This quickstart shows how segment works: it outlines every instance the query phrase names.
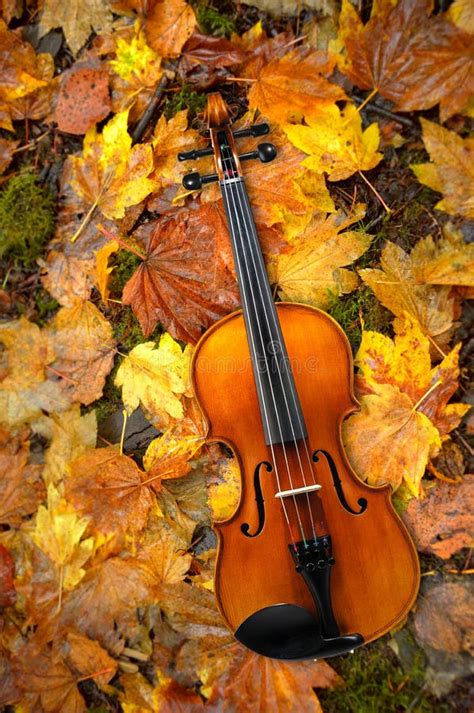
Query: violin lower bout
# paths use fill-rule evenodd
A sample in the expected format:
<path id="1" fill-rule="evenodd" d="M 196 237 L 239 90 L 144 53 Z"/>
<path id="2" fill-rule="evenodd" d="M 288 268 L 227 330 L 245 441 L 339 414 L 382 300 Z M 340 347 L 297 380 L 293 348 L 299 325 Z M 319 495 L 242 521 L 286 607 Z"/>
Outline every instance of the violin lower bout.
<path id="1" fill-rule="evenodd" d="M 308 442 L 274 447 L 274 453 L 265 443 L 244 323 L 241 313 L 234 313 L 214 325 L 198 343 L 193 361 L 192 372 L 196 395 L 209 424 L 209 440 L 223 441 L 232 448 L 239 461 L 241 473 L 241 494 L 238 508 L 228 520 L 214 523 L 219 540 L 214 584 L 218 605 L 229 627 L 234 633 L 256 613 L 281 604 L 295 605 L 321 621 L 321 611 L 297 567 L 288 545 L 302 534 L 310 540 L 314 525 L 318 536 L 330 535 L 335 564 L 330 568 L 330 600 L 340 636 L 357 633 L 367 642 L 379 637 L 394 627 L 406 616 L 416 597 L 419 584 L 419 563 L 413 543 L 392 505 L 390 487 L 372 488 L 359 480 L 350 467 L 343 449 L 340 432 L 343 418 L 358 407 L 352 392 L 352 357 L 347 339 L 335 321 L 323 312 L 304 305 L 280 303 L 277 309 L 308 432 Z M 292 487 L 300 487 L 308 482 L 311 467 L 321 488 L 318 492 L 296 496 L 296 509 L 293 498 L 285 498 L 294 538 L 290 534 L 277 491 L 289 488 L 288 471 L 293 475 Z M 322 504 L 324 525 L 318 518 L 318 502 Z M 273 455 L 277 466 L 270 468 Z M 287 609 L 290 622 L 293 610 Z"/>

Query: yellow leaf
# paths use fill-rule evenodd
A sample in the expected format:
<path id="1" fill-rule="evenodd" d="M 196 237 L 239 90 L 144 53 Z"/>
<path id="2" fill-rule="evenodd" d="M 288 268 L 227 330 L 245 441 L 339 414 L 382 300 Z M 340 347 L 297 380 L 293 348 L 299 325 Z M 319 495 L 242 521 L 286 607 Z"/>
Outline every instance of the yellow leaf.
<path id="1" fill-rule="evenodd" d="M 454 2 L 450 5 L 446 14 L 451 21 L 460 28 L 471 34 L 474 34 L 474 6 L 471 0 L 454 0 Z"/>
<path id="2" fill-rule="evenodd" d="M 141 550 L 137 556 L 137 561 L 150 579 L 152 585 L 171 584 L 182 581 L 189 569 L 192 561 L 192 555 L 186 552 L 188 545 L 166 522 L 162 517 L 157 527 L 153 527 L 153 542 Z"/>
<path id="3" fill-rule="evenodd" d="M 270 256 L 268 265 L 270 281 L 277 285 L 280 299 L 301 302 L 320 307 L 327 306 L 332 292 L 340 295 L 352 291 L 358 284 L 357 275 L 341 267 L 351 263 L 362 255 L 370 244 L 371 236 L 361 232 L 351 231 L 342 232 L 349 225 L 360 219 L 364 214 L 364 206 L 358 206 L 353 214 L 347 217 L 341 213 L 327 216 L 323 214 L 315 214 L 312 220 L 302 233 L 291 241 L 288 251 Z"/>
<path id="4" fill-rule="evenodd" d="M 153 177 L 163 187 L 170 184 L 180 182 L 183 174 L 189 169 L 177 160 L 178 153 L 187 149 L 198 148 L 204 145 L 202 138 L 197 131 L 188 128 L 187 110 L 177 112 L 168 122 L 163 114 L 162 114 L 155 128 L 153 142 L 155 169 Z"/>
<path id="5" fill-rule="evenodd" d="M 181 419 L 184 414 L 181 398 L 189 390 L 188 375 L 189 363 L 192 349 L 188 347 L 183 352 L 180 346 L 168 333 L 162 335 L 158 346 L 153 342 L 146 342 L 132 349 L 119 367 L 114 383 L 122 389 L 122 399 L 129 415 L 141 404 L 155 424 L 166 427 L 172 419 Z"/>
<path id="6" fill-rule="evenodd" d="M 208 498 L 212 513 L 213 521 L 225 520 L 231 516 L 235 511 L 239 501 L 241 488 L 241 480 L 240 469 L 236 458 L 225 460 L 224 467 L 218 470 L 219 481 L 216 483 L 211 483 L 208 488 Z"/>
<path id="7" fill-rule="evenodd" d="M 82 567 L 92 554 L 94 547 L 94 538 L 81 539 L 87 527 L 89 520 L 76 514 L 59 494 L 55 486 L 51 483 L 48 487 L 48 506 L 39 506 L 32 538 L 36 544 L 50 559 L 59 568 L 59 583 L 60 589 L 73 589 L 81 580 L 85 573 Z"/>
<path id="8" fill-rule="evenodd" d="M 179 477 L 188 473 L 190 469 L 189 461 L 198 453 L 205 441 L 204 436 L 194 434 L 181 436 L 176 434 L 174 429 L 169 429 L 160 436 L 152 441 L 149 445 L 143 459 L 143 465 L 146 471 L 153 476 L 158 475 L 162 478 L 174 478 Z"/>
<path id="9" fill-rule="evenodd" d="M 467 218 L 474 218 L 474 138 L 463 139 L 456 133 L 434 123 L 420 118 L 423 130 L 423 141 L 433 163 L 421 164 L 411 166 L 420 182 L 439 192 L 443 193 L 443 199 L 437 203 L 436 208 L 453 215 L 461 215 Z"/>
<path id="10" fill-rule="evenodd" d="M 98 34 L 103 31 L 110 29 L 112 21 L 112 14 L 108 3 L 101 0 L 69 0 L 65 2 L 61 0 L 45 0 L 40 20 L 40 37 L 56 27 L 62 28 L 67 42 L 74 56 L 86 42 L 93 30 Z"/>
<path id="11" fill-rule="evenodd" d="M 96 252 L 96 262 L 95 277 L 97 286 L 104 301 L 108 300 L 109 291 L 108 286 L 108 279 L 115 267 L 108 267 L 108 259 L 113 253 L 118 251 L 120 245 L 114 240 L 110 240 Z"/>
<path id="12" fill-rule="evenodd" d="M 149 177 L 153 169 L 153 157 L 151 145 L 140 144 L 132 147 L 132 140 L 127 130 L 128 118 L 128 111 L 123 111 L 114 116 L 99 135 L 95 127 L 89 129 L 84 139 L 83 155 L 68 157 L 72 167 L 71 186 L 89 207 L 89 216 L 97 206 L 106 218 L 124 218 L 125 208 L 139 203 L 154 190 L 156 184 Z"/>
<path id="13" fill-rule="evenodd" d="M 356 172 L 369 170 L 375 167 L 382 158 L 382 154 L 377 151 L 380 139 L 378 124 L 372 124 L 363 132 L 360 112 L 351 104 L 347 104 L 342 111 L 337 105 L 333 104 L 325 108 L 319 116 L 306 119 L 306 125 L 294 125 L 286 124 L 283 128 L 291 142 L 309 155 L 301 164 L 314 171 L 328 174 L 328 179 L 336 181 L 346 179 Z"/>
<path id="14" fill-rule="evenodd" d="M 410 256 L 414 276 L 419 284 L 454 285 L 474 287 L 474 243 L 466 243 L 461 231 L 456 230 L 450 222 L 443 227 L 443 236 L 435 242 L 431 236 L 421 239 L 414 247 Z"/>

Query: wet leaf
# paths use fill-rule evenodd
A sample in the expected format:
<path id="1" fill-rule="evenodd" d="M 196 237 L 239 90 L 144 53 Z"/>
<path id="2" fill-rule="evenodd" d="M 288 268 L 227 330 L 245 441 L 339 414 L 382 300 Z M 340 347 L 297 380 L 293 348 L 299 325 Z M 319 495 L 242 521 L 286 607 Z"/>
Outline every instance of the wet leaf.
<path id="1" fill-rule="evenodd" d="M 182 402 L 182 397 L 189 390 L 188 377 L 189 362 L 191 353 L 189 347 L 182 351 L 180 347 L 169 334 L 162 334 L 158 346 L 153 342 L 147 342 L 139 345 L 132 350 L 119 366 L 115 380 L 115 384 L 122 388 L 122 397 L 126 410 L 130 414 L 141 404 L 152 420 L 161 425 L 168 425 L 172 419 L 181 419 L 184 414 Z"/>
<path id="2" fill-rule="evenodd" d="M 101 647 L 98 643 L 76 632 L 72 631 L 66 635 L 65 641 L 61 643 L 60 648 L 69 667 L 81 674 L 81 679 L 91 678 L 99 687 L 105 689 L 107 684 L 113 677 L 117 669 L 117 661 L 108 655 L 107 651 Z"/>
<path id="3" fill-rule="evenodd" d="M 29 463 L 30 454 L 29 450 L 28 433 L 26 429 L 13 436 L 5 428 L 0 428 L 0 524 L 19 527 L 24 517 L 33 514 L 47 495 L 41 478 L 42 466 Z"/>
<path id="4" fill-rule="evenodd" d="M 15 603 L 16 595 L 14 583 L 14 578 L 15 564 L 13 558 L 8 550 L 4 545 L 0 544 L 0 608 L 11 606 Z M 1 695 L 0 696 L 0 700 L 2 700 Z"/>
<path id="5" fill-rule="evenodd" d="M 268 264 L 270 281 L 277 286 L 279 297 L 284 300 L 308 303 L 320 307 L 327 306 L 332 292 L 339 295 L 352 291 L 358 284 L 357 275 L 341 267 L 349 264 L 362 255 L 370 243 L 372 237 L 362 232 L 348 231 L 344 229 L 364 216 L 364 208 L 361 204 L 352 215 L 346 216 L 342 213 L 332 215 L 316 214 L 305 230 L 292 240 L 287 251 L 275 256 L 270 256 Z"/>
<path id="6" fill-rule="evenodd" d="M 45 467 L 42 475 L 46 484 L 52 483 L 56 486 L 68 472 L 68 463 L 83 454 L 87 450 L 95 447 L 97 436 L 97 420 L 94 410 L 81 417 L 80 404 L 74 404 L 72 408 L 60 416 L 54 415 L 40 424 L 35 424 L 36 432 L 41 431 L 50 441 L 50 445 L 45 455 Z"/>
<path id="7" fill-rule="evenodd" d="M 194 32 L 184 47 L 178 69 L 183 82 L 189 84 L 197 89 L 206 89 L 223 80 L 229 74 L 226 69 L 241 63 L 245 56 L 242 50 L 225 38 L 209 36 Z"/>
<path id="8" fill-rule="evenodd" d="M 219 254 L 217 232 L 221 233 L 226 230 L 221 214 L 211 205 L 206 204 L 196 210 L 182 211 L 174 217 L 157 219 L 143 226 L 134 233 L 134 237 L 145 245 L 147 257 L 125 286 L 122 298 L 123 304 L 130 304 L 141 325 L 145 336 L 150 335 L 159 320 L 173 337 L 192 343 L 196 342 L 206 327 L 238 306 L 237 288 L 234 277 L 226 267 Z"/>
<path id="9" fill-rule="evenodd" d="M 90 520 L 90 527 L 93 531 L 105 534 L 120 533 L 128 531 L 136 533 L 143 529 L 153 500 L 150 490 L 146 483 L 147 476 L 130 457 L 121 454 L 113 447 L 89 450 L 71 463 L 69 469 L 69 475 L 66 482 L 66 496 L 76 509 Z"/>
<path id="10" fill-rule="evenodd" d="M 470 138 L 463 139 L 457 134 L 434 123 L 420 118 L 423 130 L 423 140 L 432 162 L 411 166 L 420 182 L 443 194 L 443 199 L 437 203 L 435 207 L 452 215 L 458 214 L 468 218 L 474 218 L 474 140 Z"/>
<path id="11" fill-rule="evenodd" d="M 196 130 L 188 128 L 187 109 L 176 113 L 168 122 L 163 114 L 156 125 L 153 138 L 154 162 L 154 171 L 153 178 L 161 189 L 171 184 L 180 182 L 187 168 L 177 160 L 177 154 L 182 151 L 189 150 L 193 148 L 202 148 L 204 144 L 201 137 Z"/>
<path id="12" fill-rule="evenodd" d="M 362 121 L 360 113 L 353 104 L 348 104 L 341 111 L 335 104 L 327 107 L 316 118 L 307 118 L 305 125 L 285 125 L 284 130 L 291 142 L 297 147 L 309 155 L 301 164 L 319 173 L 327 173 L 328 179 L 334 181 L 346 179 L 357 171 L 365 171 L 373 168 L 382 160 L 382 154 L 377 151 L 380 139 L 378 123 L 372 124 L 362 132 Z"/>
<path id="13" fill-rule="evenodd" d="M 111 105 L 108 87 L 109 77 L 107 72 L 102 69 L 76 65 L 62 75 L 59 94 L 54 114 L 59 130 L 68 133 L 78 135 L 84 134 L 98 122 L 105 118 L 110 113 Z"/>
<path id="14" fill-rule="evenodd" d="M 412 536 L 419 551 L 435 555 L 444 559 L 448 559 L 460 549 L 466 547 L 472 547 L 474 538 L 474 519 L 473 515 L 474 497 L 474 475 L 466 475 L 461 483 L 450 484 L 445 482 L 439 482 L 427 492 L 426 497 L 420 500 L 412 499 L 403 514 L 403 518 Z"/>
<path id="15" fill-rule="evenodd" d="M 74 56 L 78 53 L 88 39 L 92 31 L 98 33 L 111 29 L 112 15 L 109 6 L 108 0 L 68 0 L 67 4 L 60 0 L 44 0 L 43 9 L 40 19 L 40 30 L 43 35 L 54 28 L 59 27 L 63 30 L 66 40 Z"/>
<path id="16" fill-rule="evenodd" d="M 191 35 L 196 25 L 196 19 L 192 7 L 183 0 L 158 0 L 150 4 L 145 26 L 147 38 L 152 48 L 162 57 L 178 57 L 185 43 Z"/>

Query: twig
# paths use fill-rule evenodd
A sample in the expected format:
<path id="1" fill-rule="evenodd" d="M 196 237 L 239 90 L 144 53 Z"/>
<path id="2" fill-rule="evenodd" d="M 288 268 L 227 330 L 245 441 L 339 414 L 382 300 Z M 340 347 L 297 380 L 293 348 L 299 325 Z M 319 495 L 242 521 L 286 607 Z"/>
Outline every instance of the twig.
<path id="1" fill-rule="evenodd" d="M 391 210 L 385 202 L 381 195 L 379 193 L 369 180 L 365 177 L 363 173 L 359 169 L 358 173 L 360 176 L 365 182 L 366 183 L 383 206 L 387 213 L 387 214 L 391 214 Z"/>
<path id="2" fill-rule="evenodd" d="M 400 116 L 391 111 L 381 107 L 375 104 L 370 104 L 367 108 L 368 111 L 372 111 L 388 118 L 390 118 L 404 125 L 409 128 L 413 128 L 413 121 L 406 117 Z M 359 111 L 364 107 L 368 100 L 357 97 L 352 97 L 353 102 L 361 105 Z"/>
<path id="3" fill-rule="evenodd" d="M 132 143 L 135 144 L 141 140 L 161 100 L 163 93 L 167 86 L 170 80 L 169 75 L 165 72 L 162 77 L 155 90 L 146 109 L 137 124 L 134 128 L 132 134 Z M 176 70 L 176 61 L 172 64 L 174 65 L 171 71 Z"/>

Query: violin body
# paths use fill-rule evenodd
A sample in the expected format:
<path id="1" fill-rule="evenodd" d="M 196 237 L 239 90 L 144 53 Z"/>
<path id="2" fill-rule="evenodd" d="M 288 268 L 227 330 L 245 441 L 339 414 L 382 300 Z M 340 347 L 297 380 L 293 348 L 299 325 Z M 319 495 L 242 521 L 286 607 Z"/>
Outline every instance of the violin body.
<path id="1" fill-rule="evenodd" d="M 341 633 L 359 632 L 366 643 L 381 636 L 402 621 L 414 603 L 419 585 L 419 566 L 416 551 L 403 524 L 391 505 L 391 486 L 371 487 L 360 481 L 349 465 L 341 441 L 342 420 L 358 407 L 352 391 L 352 356 L 346 336 L 334 320 L 322 311 L 301 304 L 279 303 L 277 309 L 308 429 L 308 439 L 314 447 L 331 453 L 341 481 L 342 501 L 325 458 L 314 464 L 324 505 L 324 513 L 336 564 L 332 569 L 330 590 L 333 611 Z M 239 506 L 229 519 L 214 524 L 219 539 L 214 586 L 218 605 L 230 629 L 234 632 L 256 612 L 281 603 L 296 604 L 318 617 L 317 606 L 309 588 L 295 568 L 288 547 L 288 534 L 275 493 L 274 476 L 264 468 L 260 476 L 264 507 L 264 524 L 257 537 L 244 537 L 241 524 L 248 523 L 252 533 L 259 528 L 259 515 L 256 503 L 255 474 L 258 464 L 270 460 L 269 449 L 265 442 L 242 313 L 234 313 L 218 322 L 206 332 L 197 345 L 192 366 L 192 375 L 196 396 L 209 423 L 208 439 L 227 443 L 238 459 L 241 472 L 241 491 Z M 299 473 L 295 451 L 291 453 L 292 472 Z M 368 504 L 361 514 L 360 498 Z M 281 451 L 277 459 L 284 461 Z"/>
<path id="2" fill-rule="evenodd" d="M 265 164 L 276 157 L 276 146 L 261 142 L 255 151 L 239 155 L 234 141 L 241 136 L 260 136 L 269 132 L 268 124 L 258 124 L 233 132 L 227 108 L 219 94 L 208 95 L 209 147 L 179 154 L 180 160 L 191 160 L 214 153 L 217 174 L 202 176 L 194 171 L 183 178 L 183 185 L 192 191 L 210 182 L 219 180 L 243 310 L 227 316 L 209 329 L 197 344 L 191 369 L 195 394 L 209 425 L 208 438 L 228 444 L 238 460 L 241 473 L 240 503 L 229 519 L 215 523 L 218 545 L 215 579 L 216 599 L 225 620 L 237 639 L 253 651 L 272 658 L 292 660 L 334 656 L 345 653 L 384 634 L 404 618 L 415 600 L 419 583 L 419 567 L 416 551 L 404 526 L 392 507 L 390 486 L 372 488 L 360 481 L 351 469 L 344 452 L 341 437 L 342 421 L 358 407 L 352 391 L 353 362 L 348 340 L 336 322 L 324 312 L 301 304 L 274 303 L 240 162 L 256 158 Z"/>

